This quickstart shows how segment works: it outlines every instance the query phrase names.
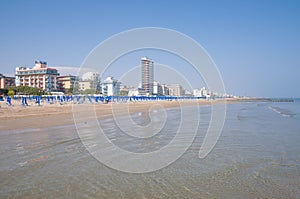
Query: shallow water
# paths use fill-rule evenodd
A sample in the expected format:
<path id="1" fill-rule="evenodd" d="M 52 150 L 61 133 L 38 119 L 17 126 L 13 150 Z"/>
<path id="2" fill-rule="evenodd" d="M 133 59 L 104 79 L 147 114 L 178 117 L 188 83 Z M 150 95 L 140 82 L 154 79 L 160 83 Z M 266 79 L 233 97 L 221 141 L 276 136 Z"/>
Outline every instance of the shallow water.
<path id="1" fill-rule="evenodd" d="M 157 198 L 300 198 L 300 102 L 296 101 L 292 103 L 274 103 L 260 102 L 244 103 L 227 105 L 227 116 L 223 131 L 216 145 L 206 158 L 199 160 L 198 153 L 210 121 L 210 106 L 201 107 L 200 124 L 195 140 L 183 156 L 167 167 L 154 172 L 142 174 L 130 174 L 114 170 L 104 165 L 91 156 L 81 142 L 74 125 L 62 126 L 44 129 L 28 129 L 0 132 L 0 198 L 7 198 Z M 168 118 L 162 131 L 154 137 L 145 139 L 134 139 L 121 131 L 112 119 L 100 120 L 100 124 L 104 128 L 107 136 L 111 141 L 122 148 L 139 153 L 154 151 L 170 142 L 174 137 L 174 132 L 178 128 L 180 117 L 180 109 L 167 109 Z M 148 115 L 141 112 L 132 115 L 131 119 L 138 125 L 146 126 L 149 121 Z"/>

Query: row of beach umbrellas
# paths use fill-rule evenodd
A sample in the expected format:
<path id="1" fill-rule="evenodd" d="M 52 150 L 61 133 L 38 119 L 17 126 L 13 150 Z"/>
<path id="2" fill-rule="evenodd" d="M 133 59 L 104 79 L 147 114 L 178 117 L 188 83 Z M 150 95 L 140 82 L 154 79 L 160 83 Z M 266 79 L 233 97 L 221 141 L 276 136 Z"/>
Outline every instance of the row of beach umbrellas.
<path id="1" fill-rule="evenodd" d="M 200 99 L 203 97 L 185 96 L 105 96 L 83 95 L 60 95 L 52 96 L 54 95 L 35 96 L 27 95 L 24 95 L 20 96 L 14 96 L 13 99 L 16 100 L 21 100 L 23 106 L 28 106 L 27 100 L 31 101 L 35 101 L 36 104 L 40 105 L 40 104 L 42 100 L 45 102 L 51 103 L 58 102 L 70 102 L 83 103 L 87 102 L 94 103 L 99 103 L 120 102 L 128 102 L 149 101 L 160 101 L 165 100 L 169 101 L 186 100 L 193 100 Z M 6 97 L 6 99 L 7 105 L 12 105 L 12 100 L 10 96 Z"/>

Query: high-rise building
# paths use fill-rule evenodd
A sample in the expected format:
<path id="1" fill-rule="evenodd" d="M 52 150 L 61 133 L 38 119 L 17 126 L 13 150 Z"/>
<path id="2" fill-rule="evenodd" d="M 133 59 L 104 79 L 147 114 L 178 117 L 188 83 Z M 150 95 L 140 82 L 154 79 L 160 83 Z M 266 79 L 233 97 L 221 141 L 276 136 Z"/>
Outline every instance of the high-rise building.
<path id="1" fill-rule="evenodd" d="M 46 91 L 55 91 L 58 89 L 58 85 L 57 78 L 59 75 L 57 69 L 47 67 L 47 62 L 39 61 L 35 61 L 35 66 L 33 66 L 33 68 L 20 67 L 16 67 L 16 76 L 15 83 L 16 81 L 16 86 L 25 86 L 34 87 L 42 89 Z"/>
<path id="2" fill-rule="evenodd" d="M 153 88 L 154 70 L 154 62 L 148 58 L 146 57 L 142 57 L 144 58 L 141 58 L 142 78 L 142 89 L 144 93 L 144 94 L 148 95 L 152 95 L 153 93 Z"/>

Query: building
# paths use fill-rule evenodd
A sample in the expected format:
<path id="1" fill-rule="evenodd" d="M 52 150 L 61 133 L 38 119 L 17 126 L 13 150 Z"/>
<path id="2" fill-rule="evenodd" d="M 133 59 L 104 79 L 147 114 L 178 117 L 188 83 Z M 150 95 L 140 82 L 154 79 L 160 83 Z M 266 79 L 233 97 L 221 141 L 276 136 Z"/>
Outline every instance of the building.
<path id="1" fill-rule="evenodd" d="M 203 86 L 200 90 L 200 93 L 201 97 L 207 97 L 205 96 L 209 95 L 209 91 L 204 87 Z"/>
<path id="2" fill-rule="evenodd" d="M 102 93 L 104 95 L 109 96 L 120 95 L 120 85 L 121 83 L 114 79 L 112 78 L 114 77 L 107 77 L 103 82 L 101 85 Z"/>
<path id="3" fill-rule="evenodd" d="M 184 91 L 181 85 L 179 84 L 171 84 L 167 86 L 169 90 L 169 95 L 174 96 L 182 96 L 184 95 Z"/>
<path id="4" fill-rule="evenodd" d="M 94 84 L 91 84 L 91 81 L 80 81 L 79 80 L 78 85 L 80 91 L 88 90 L 92 89 L 90 90 L 96 90 L 96 87 L 95 89 Z"/>
<path id="5" fill-rule="evenodd" d="M 88 80 L 96 82 L 100 81 L 100 74 L 97 72 L 86 72 L 88 73 L 84 73 L 82 76 L 82 80 L 84 81 Z"/>
<path id="6" fill-rule="evenodd" d="M 128 92 L 128 96 L 136 96 L 140 95 L 139 90 L 141 88 L 130 88 Z"/>
<path id="7" fill-rule="evenodd" d="M 167 96 L 169 95 L 169 89 L 166 84 L 162 84 L 161 86 L 162 90 L 162 95 Z"/>
<path id="8" fill-rule="evenodd" d="M 198 97 L 202 97 L 201 92 L 199 89 L 194 89 L 193 92 L 193 96 Z"/>
<path id="9" fill-rule="evenodd" d="M 186 89 L 183 90 L 184 96 L 193 96 L 193 93 L 190 91 Z"/>
<path id="10" fill-rule="evenodd" d="M 98 84 L 93 81 L 87 80 L 84 81 L 82 80 L 78 82 L 78 88 L 80 91 L 89 90 L 93 90 L 99 92 L 101 92 L 101 87 L 99 86 L 98 88 Z"/>
<path id="11" fill-rule="evenodd" d="M 35 66 L 33 66 L 33 68 L 20 67 L 16 67 L 16 76 L 15 80 L 16 86 L 26 86 L 39 88 L 45 91 L 55 91 L 57 90 L 59 86 L 57 81 L 57 77 L 59 76 L 58 70 L 53 68 L 48 68 L 47 66 L 47 62 L 39 61 L 35 61 Z"/>
<path id="12" fill-rule="evenodd" d="M 79 89 L 79 78 L 76 76 L 70 75 L 66 75 L 68 76 L 58 76 L 57 79 L 59 85 L 59 89 L 57 90 L 65 91 L 69 90 L 70 91 L 74 91 L 74 89 Z"/>
<path id="13" fill-rule="evenodd" d="M 129 95 L 129 91 L 132 89 L 134 89 L 134 87 L 132 86 L 120 85 L 120 95 L 123 96 L 128 96 Z"/>
<path id="14" fill-rule="evenodd" d="M 207 97 L 208 94 L 209 96 L 209 91 L 204 87 L 203 86 L 200 90 L 198 89 L 194 89 L 193 91 L 193 95 L 197 97 Z"/>
<path id="15" fill-rule="evenodd" d="M 163 95 L 162 88 L 161 84 L 155 81 L 153 83 L 153 95 Z"/>
<path id="16" fill-rule="evenodd" d="M 153 88 L 154 70 L 154 62 L 148 58 L 146 57 L 142 57 L 144 58 L 141 58 L 142 78 L 142 89 L 146 95 L 150 95 L 153 94 Z"/>
<path id="17" fill-rule="evenodd" d="M 11 86 L 15 86 L 15 77 L 9 77 L 5 76 L 2 74 L 0 74 L 0 89 L 3 89 Z"/>
<path id="18" fill-rule="evenodd" d="M 90 89 L 95 89 L 96 91 L 101 92 L 101 81 L 100 74 L 97 72 L 88 72 L 84 74 L 83 73 L 81 80 L 82 78 L 82 83 L 86 85 L 89 84 L 90 84 Z M 88 81 L 91 83 L 85 83 L 83 82 L 87 82 Z"/>

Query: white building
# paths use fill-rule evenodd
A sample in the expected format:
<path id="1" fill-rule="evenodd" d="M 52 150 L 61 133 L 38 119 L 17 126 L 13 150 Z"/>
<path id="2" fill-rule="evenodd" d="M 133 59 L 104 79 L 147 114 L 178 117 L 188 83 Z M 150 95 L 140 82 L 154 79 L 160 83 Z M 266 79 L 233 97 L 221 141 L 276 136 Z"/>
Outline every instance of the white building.
<path id="1" fill-rule="evenodd" d="M 114 77 L 107 77 L 103 82 L 101 85 L 102 93 L 103 95 L 110 96 L 119 95 L 120 93 L 120 85 L 121 83 L 116 80 L 112 78 Z"/>
<path id="2" fill-rule="evenodd" d="M 189 96 L 193 95 L 192 94 L 189 90 L 184 89 L 183 93 L 184 91 L 184 95 Z"/>
<path id="3" fill-rule="evenodd" d="M 130 88 L 128 94 L 128 96 L 138 96 L 139 95 L 139 91 L 138 88 Z"/>
<path id="4" fill-rule="evenodd" d="M 193 95 L 197 97 L 205 97 L 210 96 L 210 92 L 204 87 L 203 86 L 200 90 L 198 89 L 194 89 L 193 91 Z"/>
<path id="5" fill-rule="evenodd" d="M 199 89 L 194 89 L 193 92 L 193 96 L 197 97 L 201 97 L 201 93 Z"/>
<path id="6" fill-rule="evenodd" d="M 162 95 L 167 96 L 169 95 L 169 89 L 166 84 L 162 84 L 161 86 L 162 90 Z"/>
<path id="7" fill-rule="evenodd" d="M 97 72 L 86 72 L 88 73 L 84 73 L 82 76 L 82 80 L 85 81 L 100 81 L 100 74 Z"/>
<path id="8" fill-rule="evenodd" d="M 200 90 L 201 97 L 207 97 L 208 94 L 209 96 L 209 91 L 204 87 L 203 86 Z"/>

